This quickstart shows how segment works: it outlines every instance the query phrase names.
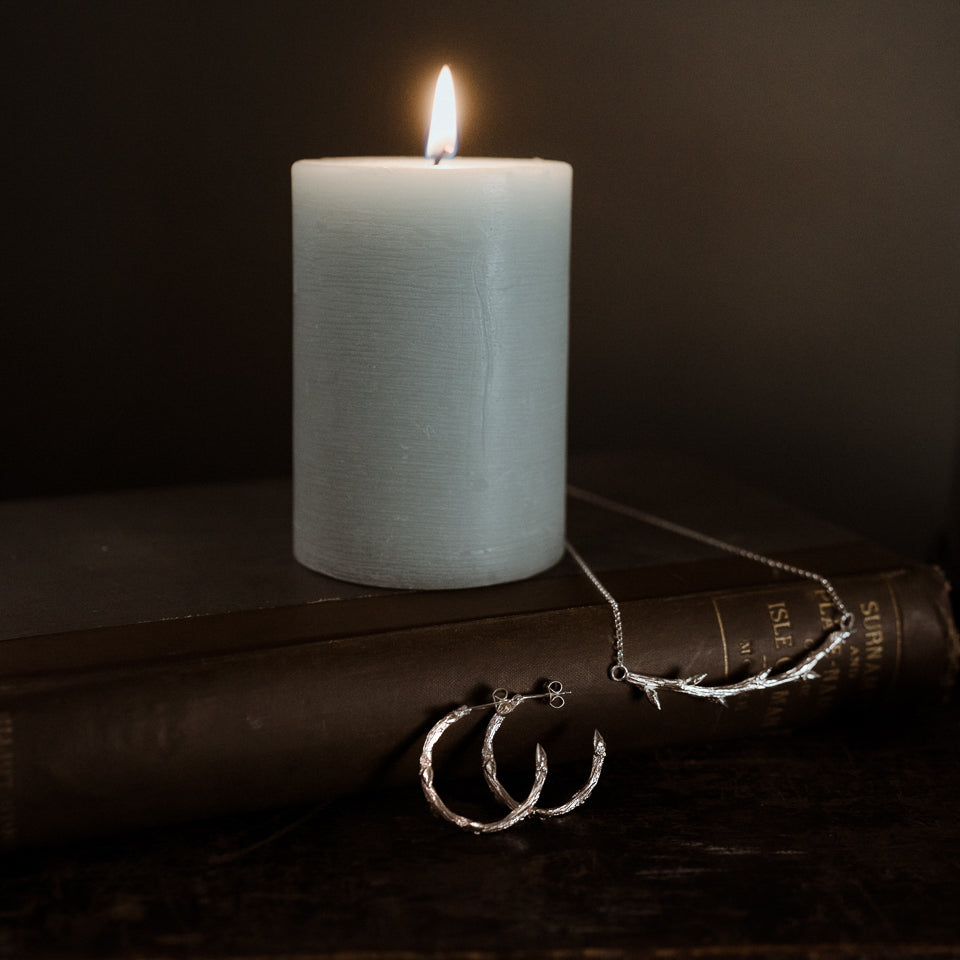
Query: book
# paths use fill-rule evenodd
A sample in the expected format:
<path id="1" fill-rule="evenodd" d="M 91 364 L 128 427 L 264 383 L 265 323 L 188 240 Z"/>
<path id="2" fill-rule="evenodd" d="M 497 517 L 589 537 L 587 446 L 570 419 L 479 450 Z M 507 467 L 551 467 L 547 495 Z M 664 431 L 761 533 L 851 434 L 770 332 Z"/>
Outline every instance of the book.
<path id="1" fill-rule="evenodd" d="M 670 453 L 645 451 L 572 458 L 569 479 L 578 487 L 829 577 L 856 616 L 855 635 L 820 668 L 821 679 L 733 698 L 727 707 L 665 692 L 659 712 L 631 686 L 609 680 L 614 637 L 609 608 L 570 558 L 530 580 L 470 590 L 401 592 L 337 582 L 299 566 L 291 555 L 289 480 L 235 482 L 0 503 L 0 545 L 6 574 L 0 590 L 0 842 L 9 847 L 249 810 L 318 801 L 371 787 L 415 781 L 420 749 L 428 729 L 453 705 L 485 702 L 494 687 L 532 693 L 545 679 L 558 679 L 572 692 L 561 712 L 527 704 L 497 737 L 500 771 L 530 771 L 535 741 L 543 743 L 551 763 L 589 766 L 591 731 L 602 731 L 611 759 L 668 743 L 759 734 L 804 723 L 841 704 L 943 697 L 954 681 L 959 645 L 944 576 Z M 621 604 L 627 664 L 636 672 L 677 676 L 707 673 L 707 685 L 791 660 L 824 637 L 832 613 L 819 585 L 631 519 L 575 496 L 568 502 L 568 537 Z M 465 721 L 439 757 L 446 770 L 478 776 L 477 728 Z"/>

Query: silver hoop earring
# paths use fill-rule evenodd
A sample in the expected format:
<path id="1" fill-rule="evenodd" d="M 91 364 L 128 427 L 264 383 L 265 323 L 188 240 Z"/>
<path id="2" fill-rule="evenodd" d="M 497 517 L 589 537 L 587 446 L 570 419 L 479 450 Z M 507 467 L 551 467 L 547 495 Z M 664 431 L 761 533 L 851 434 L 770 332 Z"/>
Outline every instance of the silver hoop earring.
<path id="1" fill-rule="evenodd" d="M 475 710 L 500 706 L 496 702 L 475 707 L 461 706 L 450 712 L 433 727 L 426 738 L 420 758 L 420 776 L 422 789 L 429 804 L 439 815 L 460 828 L 479 834 L 492 833 L 507 829 L 528 816 L 538 800 L 547 776 L 547 760 L 545 752 L 540 744 L 535 745 L 535 780 L 530 793 L 525 801 L 500 820 L 489 822 L 476 821 L 451 811 L 440 798 L 433 784 L 434 776 L 432 753 L 434 746 L 449 727 Z"/>
<path id="2" fill-rule="evenodd" d="M 544 819 L 568 814 L 587 800 L 598 783 L 607 751 L 606 744 L 600 732 L 594 729 L 593 740 L 593 753 L 591 769 L 586 783 L 564 804 L 550 808 L 533 807 L 528 813 Z M 521 806 L 502 785 L 497 776 L 497 767 L 493 749 L 493 740 L 508 713 L 513 711 L 516 704 L 506 709 L 496 711 L 487 726 L 482 749 L 483 771 L 488 787 L 500 801 L 515 811 Z M 546 696 L 551 707 L 560 708 L 565 704 L 562 683 L 553 680 L 547 686 Z M 496 702 L 497 696 L 498 691 L 493 694 Z"/>
<path id="3" fill-rule="evenodd" d="M 493 692 L 493 702 L 476 706 L 461 706 L 451 711 L 431 729 L 425 740 L 420 759 L 420 776 L 422 789 L 429 804 L 442 817 L 460 828 L 479 834 L 497 832 L 507 829 L 535 812 L 541 816 L 556 816 L 574 809 L 590 795 L 599 777 L 606 751 L 606 747 L 602 737 L 595 730 L 594 741 L 594 759 L 588 783 L 561 807 L 540 810 L 536 807 L 548 773 L 546 753 L 538 742 L 535 749 L 535 779 L 530 793 L 522 803 L 517 803 L 501 785 L 496 777 L 496 763 L 492 748 L 492 739 L 506 716 L 527 700 L 547 699 L 553 707 L 562 707 L 564 703 L 562 683 L 555 681 L 547 684 L 544 694 L 512 695 L 502 688 Z M 440 798 L 434 786 L 433 749 L 446 730 L 469 713 L 493 707 L 495 712 L 487 729 L 482 750 L 484 776 L 488 784 L 498 798 L 512 808 L 510 813 L 499 820 L 488 822 L 475 821 L 451 811 Z"/>

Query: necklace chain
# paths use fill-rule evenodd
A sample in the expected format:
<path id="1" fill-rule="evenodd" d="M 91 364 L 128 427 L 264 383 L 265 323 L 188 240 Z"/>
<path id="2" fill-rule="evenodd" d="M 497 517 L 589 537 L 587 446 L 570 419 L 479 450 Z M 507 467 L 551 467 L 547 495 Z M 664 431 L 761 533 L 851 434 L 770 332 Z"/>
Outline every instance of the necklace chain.
<path id="1" fill-rule="evenodd" d="M 789 668 L 775 674 L 768 669 L 737 682 L 716 686 L 702 686 L 707 674 L 681 679 L 671 679 L 632 672 L 625 664 L 623 625 L 619 604 L 575 548 L 567 540 L 566 547 L 571 556 L 610 608 L 613 620 L 615 661 L 608 672 L 612 680 L 629 683 L 641 689 L 659 709 L 659 690 L 668 690 L 724 703 L 729 697 L 752 691 L 780 686 L 799 680 L 809 681 L 817 678 L 816 666 L 853 634 L 854 618 L 830 580 L 821 574 L 783 562 L 579 488 L 571 486 L 568 491 L 574 498 L 769 567 L 775 570 L 815 582 L 827 593 L 836 611 L 835 628 L 830 631 L 819 646 L 810 651 L 806 657 Z"/>

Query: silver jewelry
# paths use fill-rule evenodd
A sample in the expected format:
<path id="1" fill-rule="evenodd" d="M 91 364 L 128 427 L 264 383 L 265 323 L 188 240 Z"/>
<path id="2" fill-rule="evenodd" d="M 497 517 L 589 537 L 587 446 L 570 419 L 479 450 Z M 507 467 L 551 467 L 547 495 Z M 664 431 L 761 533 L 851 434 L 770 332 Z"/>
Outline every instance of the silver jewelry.
<path id="1" fill-rule="evenodd" d="M 503 688 L 493 691 L 492 702 L 475 706 L 460 706 L 451 711 L 434 726 L 427 735 L 420 758 L 420 773 L 421 785 L 428 803 L 443 817 L 460 828 L 479 834 L 505 830 L 532 814 L 543 817 L 556 816 L 574 809 L 589 796 L 598 780 L 606 752 L 606 744 L 595 730 L 593 764 L 587 784 L 561 807 L 542 809 L 536 807 L 545 782 L 548 770 L 546 753 L 538 742 L 535 749 L 535 779 L 531 791 L 522 803 L 517 803 L 499 783 L 492 745 L 493 739 L 504 719 L 522 703 L 530 700 L 547 699 L 551 707 L 560 708 L 565 704 L 563 686 L 558 680 L 546 684 L 544 693 L 511 695 Z M 487 728 L 481 753 L 484 776 L 493 791 L 512 811 L 500 820 L 489 822 L 475 821 L 451 811 L 440 798 L 434 786 L 433 749 L 446 730 L 459 720 L 473 712 L 493 707 L 494 714 Z"/>
<path id="2" fill-rule="evenodd" d="M 520 804 L 499 783 L 492 742 L 505 717 L 524 701 L 547 698 L 551 706 L 563 707 L 563 686 L 557 681 L 547 684 L 544 694 L 512 695 L 502 689 L 493 692 L 493 702 L 476 706 L 461 706 L 450 712 L 433 727 L 426 738 L 420 760 L 421 783 L 428 802 L 441 816 L 458 826 L 479 834 L 504 830 L 531 815 L 551 817 L 568 813 L 588 799 L 598 781 L 606 754 L 606 745 L 600 733 L 594 730 L 593 761 L 588 781 L 567 803 L 553 808 L 536 807 L 547 775 L 546 755 L 539 743 L 535 749 L 536 776 L 529 796 Z M 638 687 L 659 710 L 661 690 L 708 699 L 726 707 L 726 699 L 745 693 L 769 689 L 802 680 L 809 682 L 818 678 L 815 667 L 833 653 L 852 635 L 855 619 L 832 583 L 823 575 L 766 556 L 578 488 L 568 487 L 570 496 L 772 568 L 777 571 L 813 581 L 827 593 L 835 609 L 835 627 L 799 662 L 775 673 L 771 668 L 733 683 L 703 686 L 707 673 L 676 680 L 632 671 L 626 665 L 621 611 L 616 600 L 570 542 L 565 543 L 568 552 L 611 609 L 613 622 L 614 660 L 608 672 L 610 679 Z M 452 812 L 441 801 L 433 785 L 432 749 L 446 729 L 471 712 L 492 707 L 495 712 L 487 727 L 481 752 L 485 782 L 497 798 L 512 810 L 503 819 L 487 823 L 475 821 Z"/>
<path id="3" fill-rule="evenodd" d="M 836 628 L 830 631 L 822 642 L 797 663 L 785 670 L 773 674 L 771 668 L 732 684 L 712 686 L 701 686 L 707 674 L 680 679 L 669 679 L 630 671 L 625 663 L 622 617 L 617 602 L 571 544 L 566 542 L 568 552 L 610 607 L 613 619 L 615 661 L 608 671 L 611 680 L 629 683 L 640 688 L 655 706 L 660 709 L 659 691 L 665 690 L 708 699 L 725 706 L 727 698 L 749 692 L 773 688 L 800 680 L 809 681 L 819 679 L 815 667 L 852 635 L 855 618 L 845 605 L 831 582 L 821 574 L 788 564 L 710 536 L 637 509 L 575 487 L 568 487 L 568 493 L 575 498 L 764 565 L 778 571 L 814 581 L 820 585 L 830 598 L 836 611 Z"/>
<path id="4" fill-rule="evenodd" d="M 593 753 L 591 769 L 586 783 L 564 804 L 550 808 L 533 807 L 530 813 L 541 818 L 549 818 L 563 815 L 570 812 L 588 799 L 599 780 L 607 750 L 605 741 L 599 731 L 594 730 L 593 739 Z M 497 798 L 508 807 L 515 809 L 521 806 L 502 785 L 497 777 L 497 768 L 493 750 L 493 740 L 507 713 L 497 710 L 489 721 L 485 734 L 483 748 L 483 772 L 487 785 Z M 547 684 L 547 692 L 551 706 L 559 707 L 563 705 L 563 686 L 558 680 Z"/>

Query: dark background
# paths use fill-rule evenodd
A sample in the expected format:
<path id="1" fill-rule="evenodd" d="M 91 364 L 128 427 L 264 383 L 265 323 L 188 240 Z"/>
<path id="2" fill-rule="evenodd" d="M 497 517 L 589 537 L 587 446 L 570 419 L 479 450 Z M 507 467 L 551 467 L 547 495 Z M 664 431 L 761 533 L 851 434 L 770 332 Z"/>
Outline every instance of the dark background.
<path id="1" fill-rule="evenodd" d="M 442 62 L 451 63 L 461 103 L 462 154 L 566 159 L 575 167 L 569 436 L 572 449 L 647 442 L 680 448 L 917 556 L 937 556 L 959 493 L 956 466 L 960 392 L 960 3 L 950 2 L 700 2 L 604 0 L 317 2 L 58 2 L 10 4 L 5 13 L 5 316 L 0 347 L 0 495 L 11 496 L 280 473 L 289 469 L 290 337 L 289 164 L 302 156 L 421 153 L 433 80 Z"/>

